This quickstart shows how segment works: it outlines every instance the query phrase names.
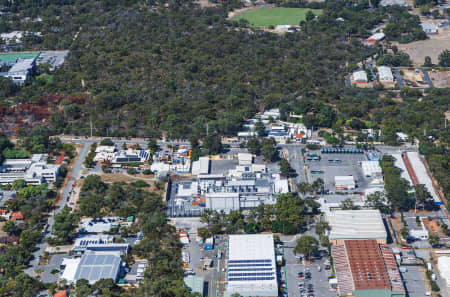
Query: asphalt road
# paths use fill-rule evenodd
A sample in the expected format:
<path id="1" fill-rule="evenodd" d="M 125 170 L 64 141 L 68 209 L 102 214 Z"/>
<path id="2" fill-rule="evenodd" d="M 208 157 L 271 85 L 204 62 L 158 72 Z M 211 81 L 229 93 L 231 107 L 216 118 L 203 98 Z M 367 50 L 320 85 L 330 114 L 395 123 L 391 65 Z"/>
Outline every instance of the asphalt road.
<path id="1" fill-rule="evenodd" d="M 67 137 L 61 136 L 60 138 L 63 143 L 74 143 L 85 144 L 100 143 L 101 139 L 105 139 L 109 137 L 105 137 L 101 138 L 101 137 L 90 139 L 92 138 L 71 137 Z M 146 149 L 147 147 L 148 141 L 147 141 L 143 139 L 135 140 L 137 139 L 126 140 L 128 139 L 124 139 L 108 138 L 110 139 L 118 146 L 122 146 L 123 143 L 130 144 L 139 144 L 142 148 Z M 184 141 L 159 141 L 157 142 L 160 147 L 164 147 L 169 144 L 174 145 L 190 145 L 190 142 Z"/>
<path id="2" fill-rule="evenodd" d="M 291 166 L 291 167 L 295 172 L 296 176 L 292 178 L 294 186 L 295 185 L 296 185 L 301 181 L 307 181 L 305 175 L 305 169 L 301 151 L 305 146 L 303 145 L 294 144 L 290 145 L 280 145 L 280 147 L 288 152 L 288 160 Z"/>
<path id="3" fill-rule="evenodd" d="M 61 198 L 59 202 L 58 207 L 52 212 L 48 218 L 48 231 L 53 231 L 52 230 L 54 222 L 54 215 L 59 214 L 67 203 L 67 198 L 72 190 L 72 184 L 80 177 L 80 173 L 82 169 L 83 162 L 90 149 L 91 143 L 87 142 L 82 146 L 74 163 L 65 187 L 61 191 Z M 40 258 L 43 254 L 48 245 L 44 237 L 39 244 L 37 244 L 35 252 L 33 253 L 33 257 L 29 264 L 28 268 L 24 272 L 33 277 L 37 276 L 36 275 L 35 270 L 38 266 Z M 50 232 L 46 233 L 46 238 L 50 236 Z"/>

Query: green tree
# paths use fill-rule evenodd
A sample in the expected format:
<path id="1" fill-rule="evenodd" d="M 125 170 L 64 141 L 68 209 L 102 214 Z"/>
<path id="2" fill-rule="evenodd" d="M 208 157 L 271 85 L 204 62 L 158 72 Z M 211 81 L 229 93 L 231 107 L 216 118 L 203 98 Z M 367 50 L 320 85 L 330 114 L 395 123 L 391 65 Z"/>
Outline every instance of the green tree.
<path id="1" fill-rule="evenodd" d="M 23 188 L 27 187 L 27 184 L 25 180 L 23 179 L 16 179 L 18 180 L 14 180 L 12 184 L 12 188 L 17 191 L 21 190 Z"/>
<path id="2" fill-rule="evenodd" d="M 426 56 L 424 60 L 424 62 L 423 66 L 426 67 L 432 67 L 433 65 L 431 58 L 432 57 Z"/>
<path id="3" fill-rule="evenodd" d="M 79 219 L 76 215 L 71 214 L 71 210 L 69 207 L 65 206 L 60 213 L 54 216 L 53 232 L 56 237 L 56 242 L 61 243 L 59 244 L 71 243 L 73 237 L 74 237 L 77 226 Z"/>
<path id="4" fill-rule="evenodd" d="M 264 137 L 266 135 L 265 130 L 266 128 L 264 124 L 261 120 L 260 118 L 255 124 L 255 132 L 257 132 L 259 137 Z"/>
<path id="5" fill-rule="evenodd" d="M 152 138 L 149 142 L 148 144 L 148 148 L 149 148 L 152 154 L 153 156 L 159 148 L 158 143 L 157 145 L 157 140 Z M 196 147 L 192 146 L 192 149 L 198 148 L 198 141 L 195 143 L 197 144 Z"/>
<path id="6" fill-rule="evenodd" d="M 261 145 L 259 140 L 257 139 L 259 138 L 252 138 L 247 141 L 247 148 L 250 153 L 257 155 L 259 155 L 261 151 Z"/>
<path id="7" fill-rule="evenodd" d="M 41 232 L 40 232 L 36 230 L 28 230 L 28 229 L 21 232 L 19 241 L 21 246 L 30 251 L 32 251 L 37 243 L 38 243 L 41 237 Z"/>
<path id="8" fill-rule="evenodd" d="M 100 145 L 105 146 L 114 146 L 114 142 L 109 138 L 104 138 L 106 139 L 101 140 Z"/>
<path id="9" fill-rule="evenodd" d="M 440 240 L 439 241 L 439 236 L 436 234 L 431 233 L 428 238 L 428 240 L 431 246 L 433 246 L 433 247 L 439 244 Z"/>
<path id="10" fill-rule="evenodd" d="M 318 178 L 312 183 L 311 188 L 312 191 L 318 193 L 318 192 L 323 193 L 324 189 L 324 182 L 322 178 Z"/>
<path id="11" fill-rule="evenodd" d="M 424 206 L 424 207 L 427 206 L 433 205 L 434 201 L 431 195 L 428 190 L 424 184 L 419 184 L 414 186 L 416 201 Z"/>
<path id="12" fill-rule="evenodd" d="M 328 222 L 325 221 L 321 221 L 317 223 L 315 229 L 316 234 L 320 235 L 322 234 L 326 234 L 327 231 L 330 230 L 330 226 L 329 226 Z"/>
<path id="13" fill-rule="evenodd" d="M 197 234 L 203 239 L 204 242 L 208 237 L 209 239 L 212 235 L 209 229 L 207 228 L 198 228 L 197 230 Z"/>
<path id="14" fill-rule="evenodd" d="M 279 163 L 280 167 L 280 173 L 284 176 L 290 176 L 292 169 L 290 165 L 290 164 L 287 159 L 283 158 L 282 158 Z"/>
<path id="15" fill-rule="evenodd" d="M 15 221 L 6 221 L 3 227 L 3 231 L 8 233 L 14 235 L 18 236 L 22 230 L 21 227 L 16 224 Z"/>
<path id="16" fill-rule="evenodd" d="M 389 211 L 389 207 L 387 198 L 385 193 L 381 191 L 376 191 L 376 192 L 369 194 L 365 202 L 366 206 L 370 207 L 371 208 L 378 209 L 383 213 L 388 213 Z"/>
<path id="17" fill-rule="evenodd" d="M 348 199 L 343 200 L 340 205 L 340 208 L 343 210 L 356 210 L 360 208 L 360 207 L 355 205 L 352 199 L 348 198 Z"/>
<path id="18" fill-rule="evenodd" d="M 449 67 L 450 65 L 450 50 L 445 50 L 439 54 L 438 59 L 439 66 L 445 67 Z"/>
<path id="19" fill-rule="evenodd" d="M 264 157 L 266 162 L 269 162 L 274 161 L 277 155 L 277 152 L 275 146 L 275 142 L 272 138 L 268 139 L 269 138 L 263 138 L 261 142 L 261 153 Z"/>
<path id="20" fill-rule="evenodd" d="M 216 135 L 207 135 L 203 140 L 203 148 L 208 150 L 208 153 L 212 155 L 218 154 L 220 153 L 222 149 L 222 145 L 220 137 Z"/>
<path id="21" fill-rule="evenodd" d="M 319 243 L 314 237 L 308 235 L 304 235 L 297 239 L 296 245 L 293 250 L 294 254 L 300 254 L 304 255 L 305 258 L 309 259 L 317 252 Z"/>
<path id="22" fill-rule="evenodd" d="M 315 19 L 315 14 L 310 10 L 308 10 L 305 15 L 305 18 L 307 22 L 309 22 Z"/>
<path id="23" fill-rule="evenodd" d="M 297 185 L 297 191 L 303 195 L 307 195 L 305 194 L 312 192 L 312 188 L 311 184 L 310 184 L 306 182 L 299 182 Z"/>

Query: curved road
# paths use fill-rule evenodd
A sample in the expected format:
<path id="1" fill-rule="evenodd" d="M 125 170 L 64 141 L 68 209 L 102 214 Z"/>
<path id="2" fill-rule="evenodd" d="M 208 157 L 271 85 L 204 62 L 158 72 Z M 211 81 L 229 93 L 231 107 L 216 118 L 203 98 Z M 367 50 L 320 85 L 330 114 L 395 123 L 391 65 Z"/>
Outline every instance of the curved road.
<path id="1" fill-rule="evenodd" d="M 80 173 L 82 169 L 82 165 L 84 160 L 86 156 L 89 152 L 91 144 L 93 144 L 89 142 L 84 142 L 73 164 L 73 166 L 65 186 L 61 191 L 61 198 L 56 209 L 50 215 L 47 220 L 48 230 L 49 231 L 46 235 L 46 238 L 50 237 L 50 233 L 52 230 L 54 222 L 54 215 L 59 214 L 66 204 L 67 202 L 67 198 L 72 190 L 72 184 L 80 177 Z M 39 244 L 37 244 L 35 252 L 33 254 L 33 258 L 30 262 L 28 268 L 23 271 L 34 278 L 36 275 L 35 271 L 38 267 L 39 259 L 43 254 L 48 245 L 44 237 Z"/>

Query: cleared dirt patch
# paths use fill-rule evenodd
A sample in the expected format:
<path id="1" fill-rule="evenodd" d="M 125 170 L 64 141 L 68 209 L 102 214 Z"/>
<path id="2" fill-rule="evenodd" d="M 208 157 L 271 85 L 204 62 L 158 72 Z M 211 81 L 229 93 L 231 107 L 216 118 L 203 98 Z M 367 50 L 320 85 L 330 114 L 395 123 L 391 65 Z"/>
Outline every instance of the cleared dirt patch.
<path id="1" fill-rule="evenodd" d="M 129 183 L 134 182 L 138 180 L 143 180 L 149 183 L 152 181 L 153 176 L 151 175 L 148 176 L 144 175 L 139 175 L 133 176 L 124 174 L 116 173 L 110 174 L 106 173 L 102 173 L 101 176 L 102 181 L 106 183 L 123 182 Z"/>
<path id="2" fill-rule="evenodd" d="M 135 182 L 139 180 L 145 181 L 150 186 L 148 187 L 142 188 L 150 192 L 155 192 L 163 196 L 166 189 L 166 183 L 155 181 L 153 179 L 153 175 L 137 175 L 133 176 L 124 174 L 117 174 L 119 173 L 110 174 L 102 173 L 101 178 L 103 182 L 108 183 L 120 182 L 131 183 Z"/>
<path id="3" fill-rule="evenodd" d="M 408 53 L 415 66 L 419 66 L 423 64 L 426 56 L 430 56 L 433 64 L 438 64 L 438 57 L 441 52 L 447 49 L 450 49 L 450 29 L 445 29 L 439 28 L 439 34 L 431 35 L 430 34 L 429 39 L 420 41 L 413 42 L 408 44 L 395 44 L 398 48 L 400 50 Z"/>
<path id="4" fill-rule="evenodd" d="M 432 80 L 434 86 L 438 88 L 446 88 L 450 87 L 450 71 L 428 71 L 428 75 L 429 75 L 431 80 Z"/>
<path id="5" fill-rule="evenodd" d="M 400 73 L 403 73 L 402 78 L 405 86 L 412 88 L 423 88 L 429 85 L 425 82 L 424 77 L 422 71 L 413 69 L 403 68 L 401 70 L 400 68 Z"/>

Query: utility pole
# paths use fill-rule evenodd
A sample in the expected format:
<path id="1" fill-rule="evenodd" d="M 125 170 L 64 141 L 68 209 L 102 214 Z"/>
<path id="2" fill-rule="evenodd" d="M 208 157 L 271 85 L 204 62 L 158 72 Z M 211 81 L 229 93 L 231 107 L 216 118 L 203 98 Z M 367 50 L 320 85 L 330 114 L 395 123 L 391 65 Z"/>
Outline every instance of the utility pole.
<path id="1" fill-rule="evenodd" d="M 208 137 L 209 134 L 209 123 L 206 123 L 206 131 Z"/>

